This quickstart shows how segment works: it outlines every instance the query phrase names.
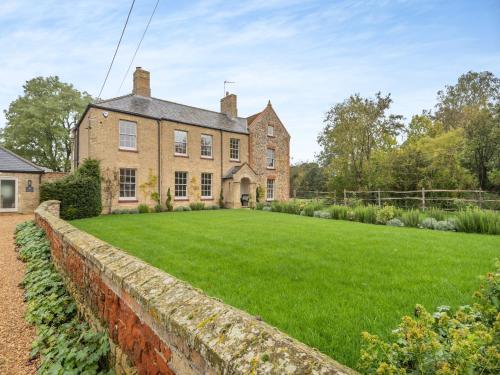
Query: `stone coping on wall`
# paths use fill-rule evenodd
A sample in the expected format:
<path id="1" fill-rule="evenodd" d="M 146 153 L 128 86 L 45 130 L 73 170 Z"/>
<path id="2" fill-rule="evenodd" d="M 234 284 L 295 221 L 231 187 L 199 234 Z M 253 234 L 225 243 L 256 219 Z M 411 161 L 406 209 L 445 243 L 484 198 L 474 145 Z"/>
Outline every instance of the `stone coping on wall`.
<path id="1" fill-rule="evenodd" d="M 316 350 L 290 337 L 253 316 L 210 297 L 192 286 L 89 234 L 79 230 L 67 222 L 59 218 L 59 201 L 48 201 L 42 203 L 35 212 L 37 224 L 50 227 L 64 245 L 61 249 L 73 249 L 98 272 L 101 279 L 137 316 L 143 324 L 147 325 L 172 352 L 169 366 L 173 373 L 208 374 L 353 374 L 357 373 Z"/>

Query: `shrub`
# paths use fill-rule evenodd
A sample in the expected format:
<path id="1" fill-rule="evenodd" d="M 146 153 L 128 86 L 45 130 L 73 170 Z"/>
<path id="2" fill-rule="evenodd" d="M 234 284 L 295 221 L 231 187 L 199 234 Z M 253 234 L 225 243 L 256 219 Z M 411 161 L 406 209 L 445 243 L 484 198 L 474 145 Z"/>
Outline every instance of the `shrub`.
<path id="1" fill-rule="evenodd" d="M 145 213 L 149 213 L 150 211 L 150 209 L 148 205 L 144 204 L 140 204 L 137 209 L 139 210 L 137 211 L 141 214 Z"/>
<path id="2" fill-rule="evenodd" d="M 265 204 L 261 202 L 257 202 L 255 208 L 257 210 L 262 210 L 264 208 Z"/>
<path id="3" fill-rule="evenodd" d="M 214 210 L 218 210 L 221 208 L 217 205 L 211 205 L 206 208 L 207 209 Z"/>
<path id="4" fill-rule="evenodd" d="M 377 213 L 377 209 L 375 206 L 369 205 L 371 206 L 358 206 L 352 209 L 353 214 L 353 220 L 360 222 L 365 223 L 375 224 L 377 222 L 376 217 Z"/>
<path id="5" fill-rule="evenodd" d="M 192 211 L 191 207 L 187 206 L 185 206 L 183 210 L 186 211 Z"/>
<path id="6" fill-rule="evenodd" d="M 221 189 L 219 199 L 219 206 L 220 208 L 224 208 L 224 200 L 223 189 Z"/>
<path id="7" fill-rule="evenodd" d="M 303 207 L 304 215 L 307 216 L 313 216 L 315 211 L 319 211 L 323 209 L 323 204 L 317 201 L 313 201 L 308 203 Z"/>
<path id="8" fill-rule="evenodd" d="M 387 221 L 386 225 L 390 226 L 399 227 L 403 227 L 404 225 L 404 224 L 401 220 L 397 218 L 393 218 L 393 219 Z"/>
<path id="9" fill-rule="evenodd" d="M 133 214 L 138 214 L 139 212 L 138 208 L 131 208 L 133 209 L 124 210 L 124 213 Z"/>
<path id="10" fill-rule="evenodd" d="M 429 229 L 435 229 L 437 224 L 437 220 L 433 218 L 426 218 L 420 223 L 420 227 L 422 228 Z"/>
<path id="11" fill-rule="evenodd" d="M 272 211 L 271 207 L 269 206 L 264 206 L 262 210 L 265 211 Z"/>
<path id="12" fill-rule="evenodd" d="M 156 204 L 154 208 L 154 210 L 157 214 L 158 213 L 162 212 L 162 206 L 160 204 Z"/>
<path id="13" fill-rule="evenodd" d="M 448 216 L 448 214 L 443 210 L 434 208 L 430 208 L 426 210 L 426 216 L 436 219 L 438 221 L 445 221 Z"/>
<path id="14" fill-rule="evenodd" d="M 500 234 L 500 214 L 495 212 L 477 209 L 469 209 L 458 212 L 456 219 L 456 223 L 457 231 L 464 232 L 470 232 L 490 234 Z"/>
<path id="15" fill-rule="evenodd" d="M 300 203 L 296 201 L 293 201 L 283 202 L 276 201 L 271 203 L 271 207 L 272 211 L 299 215 L 302 209 L 302 207 Z"/>
<path id="16" fill-rule="evenodd" d="M 496 271 L 487 275 L 478 292 L 474 294 L 476 301 L 472 306 L 467 305 L 459 307 L 454 313 L 448 306 L 440 306 L 434 314 L 428 313 L 423 306 L 417 305 L 413 317 L 405 316 L 397 329 L 393 331 L 390 341 L 386 342 L 374 335 L 364 332 L 359 368 L 363 373 L 378 374 L 498 374 L 498 319 L 500 312 L 500 265 L 497 261 Z"/>
<path id="17" fill-rule="evenodd" d="M 180 212 L 184 211 L 184 206 L 178 206 L 176 207 L 175 207 L 174 211 L 179 212 Z"/>
<path id="18" fill-rule="evenodd" d="M 444 231 L 456 231 L 456 225 L 454 220 L 447 220 L 443 221 L 438 221 L 436 224 L 434 229 Z"/>
<path id="19" fill-rule="evenodd" d="M 422 216 L 419 210 L 412 209 L 412 210 L 404 212 L 402 215 L 402 220 L 405 226 L 410 227 L 418 227 L 421 221 L 422 217 Z"/>
<path id="20" fill-rule="evenodd" d="M 167 211 L 173 211 L 172 198 L 170 188 L 168 188 L 167 192 L 166 207 Z"/>
<path id="21" fill-rule="evenodd" d="M 189 207 L 191 211 L 192 210 L 195 211 L 199 210 L 203 210 L 205 208 L 205 204 L 202 202 L 192 202 L 194 203 L 190 203 Z"/>
<path id="22" fill-rule="evenodd" d="M 332 217 L 331 212 L 327 211 L 315 211 L 313 214 L 314 217 L 325 219 L 331 219 Z"/>
<path id="23" fill-rule="evenodd" d="M 328 208 L 328 210 L 331 214 L 332 219 L 343 220 L 347 220 L 347 216 L 349 209 L 345 206 L 333 205 Z"/>
<path id="24" fill-rule="evenodd" d="M 393 219 L 396 215 L 396 211 L 394 207 L 389 205 L 387 205 L 377 211 L 376 214 L 376 223 L 385 225 L 389 220 Z"/>
<path id="25" fill-rule="evenodd" d="M 97 216 L 101 213 L 102 209 L 101 194 L 101 182 L 99 168 L 99 162 L 88 158 L 75 173 L 61 180 L 42 184 L 40 188 L 40 199 L 42 202 L 48 200 L 58 200 L 61 202 L 60 211 L 61 218 L 68 220 Z"/>

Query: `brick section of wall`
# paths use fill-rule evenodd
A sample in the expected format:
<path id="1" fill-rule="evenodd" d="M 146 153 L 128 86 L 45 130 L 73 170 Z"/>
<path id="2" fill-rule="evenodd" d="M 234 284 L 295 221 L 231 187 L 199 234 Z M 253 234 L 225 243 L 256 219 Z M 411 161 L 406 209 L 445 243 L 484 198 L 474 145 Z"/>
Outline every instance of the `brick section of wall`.
<path id="1" fill-rule="evenodd" d="M 290 373 L 305 374 L 351 374 L 355 372 L 247 314 L 209 297 L 189 285 L 86 233 L 82 232 L 57 217 L 59 202 L 49 201 L 41 204 L 36 211 L 36 224 L 44 229 L 49 239 L 54 263 L 65 279 L 68 289 L 74 297 L 81 313 L 95 329 L 106 331 L 112 344 L 114 367 L 117 373 L 162 374 L 280 374 Z"/>
<path id="2" fill-rule="evenodd" d="M 46 172 L 42 174 L 41 178 L 41 182 L 43 183 L 50 182 L 54 182 L 62 179 L 67 176 L 68 176 L 69 173 L 65 172 Z"/>

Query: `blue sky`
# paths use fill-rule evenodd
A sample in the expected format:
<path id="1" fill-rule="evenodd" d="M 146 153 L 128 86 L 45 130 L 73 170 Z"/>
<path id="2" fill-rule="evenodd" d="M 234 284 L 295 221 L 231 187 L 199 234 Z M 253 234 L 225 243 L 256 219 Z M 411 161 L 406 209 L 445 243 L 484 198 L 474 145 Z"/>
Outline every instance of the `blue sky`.
<path id="1" fill-rule="evenodd" d="M 394 100 L 392 112 L 402 114 L 408 119 L 413 115 L 434 106 L 437 91 L 447 84 L 453 84 L 459 75 L 469 70 L 489 70 L 500 76 L 500 1 L 317 1 L 297 0 L 217 1 L 178 1 L 160 0 L 160 5 L 134 64 L 150 70 L 153 96 L 217 111 L 225 79 L 237 82 L 229 89 L 238 95 L 239 115 L 248 116 L 263 109 L 269 99 L 292 135 L 292 161 L 311 160 L 318 149 L 316 138 L 323 125 L 324 114 L 330 106 L 356 92 L 369 97 L 376 92 L 391 93 Z M 97 95 L 105 75 L 131 1 L 3 0 L 0 5 L 0 108 L 4 109 L 20 94 L 25 81 L 36 76 L 58 75 L 64 81 L 73 83 L 78 89 Z M 131 92 L 131 71 L 119 93 L 118 88 L 156 0 L 137 0 L 113 69 L 103 94 L 104 98 Z M 3 113 L 0 117 L 0 126 L 4 125 Z"/>

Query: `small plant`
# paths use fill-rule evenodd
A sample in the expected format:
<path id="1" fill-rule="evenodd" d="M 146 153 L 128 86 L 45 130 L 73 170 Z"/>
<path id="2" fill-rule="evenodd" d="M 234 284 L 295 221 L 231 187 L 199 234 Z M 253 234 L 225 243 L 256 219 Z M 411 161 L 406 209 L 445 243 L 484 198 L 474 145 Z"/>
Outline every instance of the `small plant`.
<path id="1" fill-rule="evenodd" d="M 421 221 L 422 217 L 422 216 L 419 210 L 412 209 L 412 210 L 403 213 L 402 216 L 402 220 L 405 226 L 410 227 L 418 227 Z"/>
<path id="2" fill-rule="evenodd" d="M 376 216 L 376 222 L 379 224 L 385 225 L 389 220 L 393 219 L 396 215 L 396 211 L 394 207 L 389 205 L 387 205 L 377 211 Z"/>
<path id="3" fill-rule="evenodd" d="M 500 265 L 497 260 L 496 271 L 488 274 L 479 289 L 474 295 L 476 304 L 461 306 L 455 311 L 446 306 L 439 307 L 435 313 L 431 314 L 418 304 L 414 311 L 414 317 L 407 316 L 403 317 L 399 327 L 393 331 L 390 341 L 386 342 L 377 336 L 364 332 L 362 336 L 363 340 L 359 366 L 361 371 L 370 374 L 499 374 L 498 345 L 498 318 L 500 311 Z"/>
<path id="4" fill-rule="evenodd" d="M 191 207 L 187 206 L 184 206 L 183 211 L 192 211 Z"/>
<path id="5" fill-rule="evenodd" d="M 167 211 L 171 212 L 172 210 L 173 212 L 173 207 L 172 200 L 171 191 L 169 187 L 167 191 L 166 207 Z"/>
<path id="6" fill-rule="evenodd" d="M 260 202 L 257 202 L 255 208 L 257 210 L 262 210 L 264 206 L 264 203 Z"/>
<path id="7" fill-rule="evenodd" d="M 219 206 L 220 208 L 224 208 L 224 199 L 223 190 L 221 187 L 219 198 Z"/>
<path id="8" fill-rule="evenodd" d="M 174 211 L 179 212 L 185 211 L 184 210 L 185 207 L 183 206 L 178 206 L 176 207 L 175 207 Z"/>
<path id="9" fill-rule="evenodd" d="M 272 211 L 272 208 L 269 206 L 265 206 L 261 209 L 264 211 Z"/>
<path id="10" fill-rule="evenodd" d="M 427 216 L 435 219 L 438 221 L 445 221 L 448 216 L 448 214 L 443 210 L 435 208 L 431 208 L 425 211 L 426 215 Z"/>
<path id="11" fill-rule="evenodd" d="M 331 219 L 332 217 L 330 212 L 328 211 L 315 211 L 313 214 L 314 217 L 325 219 Z"/>
<path id="12" fill-rule="evenodd" d="M 387 221 L 386 225 L 390 226 L 399 227 L 403 227 L 404 225 L 404 224 L 401 220 L 397 218 L 393 218 L 393 219 Z"/>
<path id="13" fill-rule="evenodd" d="M 458 212 L 456 219 L 456 223 L 457 231 L 464 232 L 470 232 L 490 234 L 500 234 L 500 214 L 496 212 L 477 209 L 469 209 Z"/>
<path id="14" fill-rule="evenodd" d="M 256 201 L 257 203 L 261 203 L 261 201 L 264 196 L 264 190 L 261 185 L 258 185 L 256 189 Z"/>
<path id="15" fill-rule="evenodd" d="M 315 211 L 319 211 L 323 209 L 323 206 L 321 202 L 315 201 L 314 201 L 307 203 L 303 208 L 304 216 L 313 216 Z"/>
<path id="16" fill-rule="evenodd" d="M 150 211 L 150 209 L 148 205 L 144 204 L 140 204 L 137 209 L 140 214 L 149 213 Z"/>
<path id="17" fill-rule="evenodd" d="M 359 206 L 352 208 L 354 219 L 352 220 L 364 223 L 374 224 L 377 222 L 376 218 L 377 212 L 377 208 L 374 206 L 371 205 L 367 206 Z"/>
<path id="18" fill-rule="evenodd" d="M 154 212 L 158 213 L 162 212 L 162 206 L 160 204 L 156 204 L 154 208 Z"/>
<path id="19" fill-rule="evenodd" d="M 347 220 L 349 208 L 345 206 L 333 205 L 327 209 L 329 212 L 330 210 L 332 219 L 341 220 Z"/>
<path id="20" fill-rule="evenodd" d="M 194 203 L 190 203 L 189 208 L 193 211 L 203 210 L 205 208 L 205 204 L 202 202 L 192 202 Z"/>
<path id="21" fill-rule="evenodd" d="M 447 231 L 456 231 L 456 227 L 455 220 L 447 219 L 449 220 L 442 221 L 438 221 L 436 224 L 434 229 L 436 230 Z"/>
<path id="22" fill-rule="evenodd" d="M 438 221 L 436 219 L 432 218 L 426 218 L 420 223 L 420 227 L 426 229 L 435 229 Z"/>

